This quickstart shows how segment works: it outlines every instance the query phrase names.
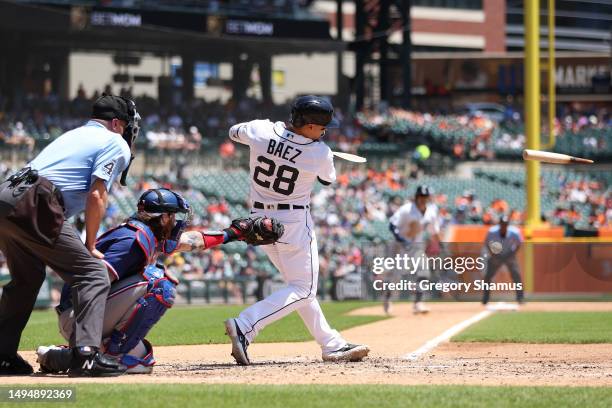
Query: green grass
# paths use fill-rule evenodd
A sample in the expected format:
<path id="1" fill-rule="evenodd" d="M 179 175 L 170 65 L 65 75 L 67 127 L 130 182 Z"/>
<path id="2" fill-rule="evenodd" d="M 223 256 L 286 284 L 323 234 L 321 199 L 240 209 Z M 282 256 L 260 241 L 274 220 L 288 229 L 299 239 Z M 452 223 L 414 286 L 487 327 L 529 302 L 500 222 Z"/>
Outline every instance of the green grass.
<path id="1" fill-rule="evenodd" d="M 246 307 L 241 305 L 221 306 L 183 306 L 170 309 L 162 318 L 147 337 L 154 345 L 180 345 L 195 344 L 228 343 L 229 339 L 225 336 L 223 322 L 227 318 L 236 316 Z M 40 345 L 51 344 L 66 344 L 65 340 L 59 335 L 57 323 L 57 314 L 53 311 L 34 311 L 23 333 L 19 349 L 26 350 L 34 349 Z M 295 312 L 265 328 L 257 338 L 257 342 L 289 342 L 306 341 L 312 339 L 299 316 Z M 375 304 L 366 302 L 338 302 L 334 303 L 321 303 L 322 308 L 330 324 L 338 331 L 384 319 L 380 316 L 349 316 L 345 314 L 359 307 L 369 306 Z"/>
<path id="2" fill-rule="evenodd" d="M 452 338 L 452 341 L 463 342 L 501 342 L 524 343 L 562 343 L 575 344 L 598 343 L 612 343 L 612 313 L 606 312 L 522 312 L 518 313 L 497 313 L 474 325 Z"/>
<path id="3" fill-rule="evenodd" d="M 221 407 L 263 407 L 267 408 L 314 407 L 354 408 L 375 406 L 379 408 L 392 407 L 501 407 L 590 407 L 608 407 L 612 396 L 612 388 L 600 387 L 520 387 L 440 386 L 352 385 L 348 386 L 326 385 L 243 385 L 127 384 L 78 384 L 76 388 L 76 403 L 19 403 L 21 407 L 55 407 L 59 406 L 103 408 L 120 404 L 122 408 L 186 406 Z"/>

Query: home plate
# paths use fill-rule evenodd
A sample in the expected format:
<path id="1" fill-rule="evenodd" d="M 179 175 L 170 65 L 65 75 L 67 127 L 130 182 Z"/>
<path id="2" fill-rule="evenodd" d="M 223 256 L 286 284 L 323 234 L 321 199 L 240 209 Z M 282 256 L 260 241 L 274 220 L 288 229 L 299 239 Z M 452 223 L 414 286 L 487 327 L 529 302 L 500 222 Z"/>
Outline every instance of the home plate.
<path id="1" fill-rule="evenodd" d="M 515 303 L 499 302 L 495 302 L 497 303 L 487 305 L 486 309 L 490 311 L 518 311 L 519 309 L 519 305 Z"/>

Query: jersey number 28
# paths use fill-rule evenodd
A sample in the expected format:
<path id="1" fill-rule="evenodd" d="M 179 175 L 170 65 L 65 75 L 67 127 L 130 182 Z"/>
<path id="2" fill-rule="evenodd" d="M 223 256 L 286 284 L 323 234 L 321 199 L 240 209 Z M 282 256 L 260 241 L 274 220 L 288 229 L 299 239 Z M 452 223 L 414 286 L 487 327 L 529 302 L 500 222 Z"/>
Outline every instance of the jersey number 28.
<path id="1" fill-rule="evenodd" d="M 285 165 L 278 166 L 278 170 L 275 162 L 263 156 L 258 156 L 257 161 L 267 166 L 267 168 L 261 165 L 255 168 L 253 177 L 256 184 L 268 189 L 272 184 L 272 190 L 280 194 L 288 196 L 293 193 L 299 173 L 298 169 Z M 260 177 L 262 175 L 268 177 L 273 176 L 276 172 L 276 177 L 271 184 L 271 181 Z"/>

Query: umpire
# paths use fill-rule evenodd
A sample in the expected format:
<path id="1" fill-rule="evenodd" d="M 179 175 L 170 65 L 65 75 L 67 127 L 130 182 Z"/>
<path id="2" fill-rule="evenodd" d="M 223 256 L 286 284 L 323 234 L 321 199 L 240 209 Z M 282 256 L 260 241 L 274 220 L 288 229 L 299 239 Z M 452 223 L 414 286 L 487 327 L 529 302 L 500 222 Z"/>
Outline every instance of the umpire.
<path id="1" fill-rule="evenodd" d="M 510 272 L 512 279 L 515 284 L 521 284 L 521 279 L 516 254 L 522 243 L 522 239 L 519 229 L 513 226 L 509 226 L 509 220 L 508 216 L 503 216 L 500 220 L 499 224 L 490 228 L 485 240 L 485 245 L 488 252 L 488 257 L 486 274 L 484 279 L 485 283 L 483 293 L 482 304 L 486 305 L 489 300 L 490 291 L 488 285 L 491 281 L 501 266 L 505 264 Z M 520 304 L 524 303 L 523 289 L 517 289 L 516 294 L 517 302 Z"/>
<path id="2" fill-rule="evenodd" d="M 51 267 L 71 288 L 75 314 L 75 326 L 70 342 L 72 350 L 71 376 L 113 376 L 122 374 L 127 368 L 99 352 L 106 299 L 110 285 L 107 269 L 94 245 L 100 224 L 105 214 L 108 192 L 119 174 L 123 185 L 132 158 L 131 147 L 138 133 L 138 122 L 140 118 L 132 101 L 121 97 L 104 94 L 94 102 L 91 119 L 83 126 L 65 133 L 49 145 L 25 167 L 0 185 L 0 248 L 6 257 L 12 281 L 3 288 L 0 307 L 0 375 L 27 375 L 33 372 L 32 367 L 17 354 L 21 334 L 30 316 L 40 288 L 45 278 L 45 265 Z M 66 219 L 83 211 L 85 209 L 86 241 L 84 245 L 75 229 Z"/>

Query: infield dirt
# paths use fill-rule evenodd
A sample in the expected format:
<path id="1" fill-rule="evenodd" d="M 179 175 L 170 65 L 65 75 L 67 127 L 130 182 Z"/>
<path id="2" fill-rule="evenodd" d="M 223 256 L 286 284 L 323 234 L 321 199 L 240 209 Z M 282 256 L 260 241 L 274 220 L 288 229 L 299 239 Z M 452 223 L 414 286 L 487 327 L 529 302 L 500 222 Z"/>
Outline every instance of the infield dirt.
<path id="1" fill-rule="evenodd" d="M 101 379 L 71 379 L 64 376 L 52 376 L 37 374 L 30 377 L 4 377 L 2 383 L 45 384 L 77 382 L 166 383 L 310 384 L 450 384 L 497 385 L 612 386 L 612 361 L 610 357 L 611 344 L 520 344 L 498 343 L 445 343 L 415 361 L 405 360 L 405 356 L 454 325 L 471 317 L 484 309 L 478 303 L 433 303 L 431 314 L 414 316 L 408 303 L 394 304 L 392 318 L 344 331 L 343 335 L 351 342 L 368 344 L 372 351 L 367 359 L 359 363 L 323 363 L 320 358 L 320 348 L 313 342 L 252 344 L 248 351 L 254 364 L 247 367 L 236 366 L 231 358 L 229 344 L 155 347 L 155 355 L 158 362 L 152 375 L 133 375 Z M 521 308 L 528 311 L 612 311 L 612 303 L 562 303 L 545 302 L 527 304 Z M 382 307 L 377 306 L 354 310 L 355 314 L 383 314 Z M 24 352 L 23 356 L 36 367 L 34 352 Z M 220 321 L 219 330 L 224 330 Z"/>

